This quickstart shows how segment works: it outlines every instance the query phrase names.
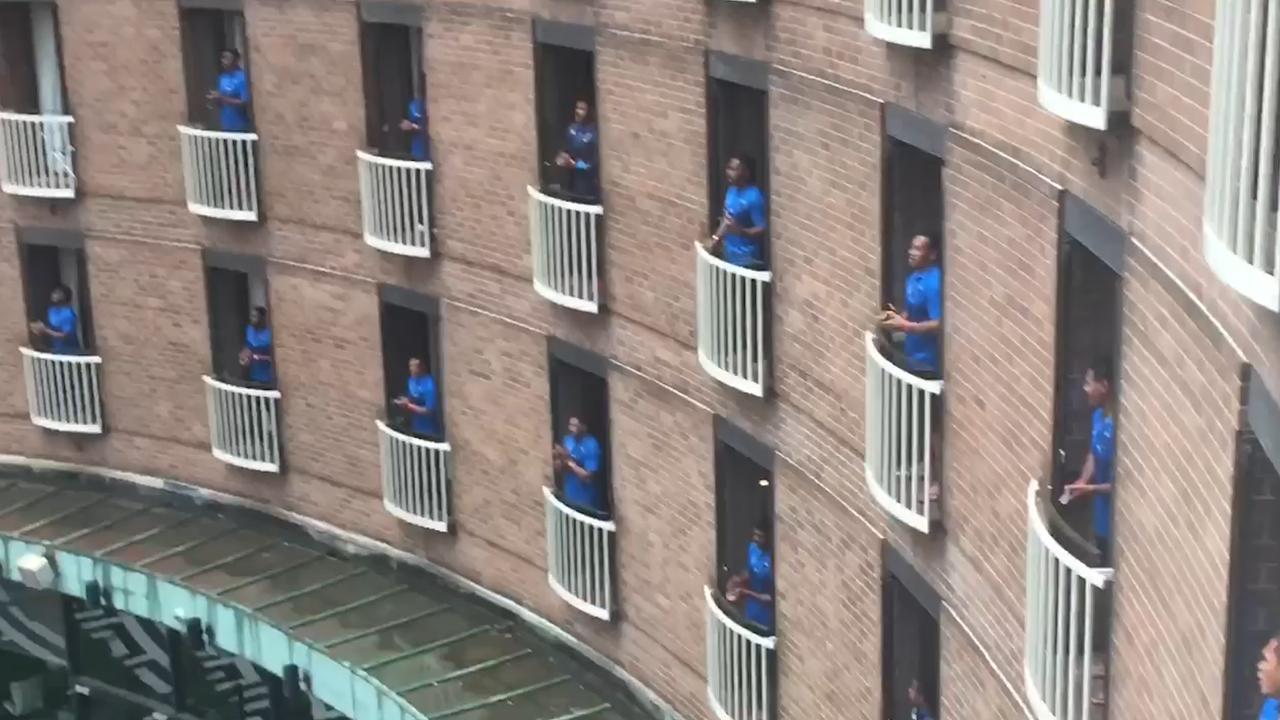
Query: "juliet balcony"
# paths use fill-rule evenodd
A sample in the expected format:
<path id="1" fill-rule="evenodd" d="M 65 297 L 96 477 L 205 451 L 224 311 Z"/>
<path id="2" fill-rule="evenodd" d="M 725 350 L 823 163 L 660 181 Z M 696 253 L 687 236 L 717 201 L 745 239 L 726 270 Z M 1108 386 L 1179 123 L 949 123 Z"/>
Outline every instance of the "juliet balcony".
<path id="1" fill-rule="evenodd" d="M 71 142 L 71 128 L 75 118 L 65 115 L 47 115 L 0 112 L 0 190 L 7 194 L 36 198 L 69 199 L 76 197 L 76 178 L 73 161 L 74 149 Z"/>
<path id="2" fill-rule="evenodd" d="M 211 452 L 216 458 L 230 465 L 261 472 L 278 473 L 281 469 L 281 460 L 279 418 L 281 394 L 278 390 L 253 388 L 222 382 L 206 375 L 202 378 L 205 385 L 209 420 Z"/>
<path id="3" fill-rule="evenodd" d="M 363 237 L 366 244 L 384 252 L 412 257 L 429 258 L 431 254 L 430 205 L 430 190 L 433 172 L 433 163 L 384 157 L 357 150 Z"/>
<path id="4" fill-rule="evenodd" d="M 102 358 L 98 356 L 53 354 L 20 347 L 31 423 L 40 427 L 61 432 L 88 434 L 99 434 L 103 432 L 101 374 Z"/>
<path id="5" fill-rule="evenodd" d="M 194 214 L 215 219 L 249 222 L 256 222 L 259 218 L 259 206 L 257 172 L 257 150 L 258 136 L 253 133 L 211 131 L 178 125 L 188 211 Z"/>
<path id="6" fill-rule="evenodd" d="M 529 216 L 534 289 L 544 298 L 562 306 L 588 313 L 598 313 L 602 304 L 600 271 L 602 266 L 601 228 L 603 216 L 603 205 L 576 202 L 548 195 L 529 185 Z"/>
<path id="7" fill-rule="evenodd" d="M 449 532 L 450 515 L 448 461 L 451 448 L 448 443 L 429 440 L 406 434 L 393 428 L 381 421 L 375 421 L 379 438 L 384 506 L 389 513 L 406 522 L 439 532 Z"/>
<path id="8" fill-rule="evenodd" d="M 772 278 L 771 271 L 739 267 L 713 256 L 701 243 L 695 243 L 696 260 L 697 348 L 700 365 L 713 378 L 742 392 L 760 397 L 764 396 L 769 376 L 768 365 L 768 348 L 769 296 Z"/>

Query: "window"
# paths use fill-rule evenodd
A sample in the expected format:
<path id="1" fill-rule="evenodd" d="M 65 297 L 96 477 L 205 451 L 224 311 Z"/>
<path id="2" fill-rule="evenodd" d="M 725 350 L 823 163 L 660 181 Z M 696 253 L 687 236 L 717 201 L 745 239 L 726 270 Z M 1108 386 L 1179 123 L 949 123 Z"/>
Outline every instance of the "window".
<path id="1" fill-rule="evenodd" d="M 233 132 L 249 132 L 252 127 L 252 102 L 236 105 L 208 98 L 211 92 L 216 91 L 237 100 L 250 99 L 249 66 L 244 17 L 238 12 L 201 8 L 184 8 L 179 11 L 189 123 L 194 127 Z M 228 49 L 235 52 L 227 55 Z"/>
<path id="2" fill-rule="evenodd" d="M 868 489 L 885 511 L 924 534 L 941 518 L 944 423 L 942 400 L 945 332 L 942 168 L 947 129 L 923 116 L 894 105 L 886 105 L 884 113 L 885 136 L 881 292 L 883 314 L 878 327 L 866 334 L 866 388 L 868 420 L 865 424 Z"/>
<path id="3" fill-rule="evenodd" d="M 60 354 L 74 355 L 91 353 L 95 348 L 88 272 L 82 234 L 75 232 L 48 229 L 24 228 L 19 231 L 19 260 L 23 278 L 27 315 L 30 322 L 41 324 L 33 327 L 32 338 L 33 349 Z"/>
<path id="4" fill-rule="evenodd" d="M 43 198 L 74 198 L 76 185 L 72 159 L 71 129 L 73 120 L 69 112 L 63 78 L 56 4 L 52 2 L 9 2 L 0 4 L 0 190 L 11 194 Z"/>
<path id="5" fill-rule="evenodd" d="M 429 160 L 421 23 L 420 11 L 402 6 L 365 2 L 360 5 L 360 37 L 366 113 L 367 145 L 385 156 L 424 161 Z M 402 130 L 401 122 L 408 119 L 420 129 Z"/>
<path id="6" fill-rule="evenodd" d="M 571 201 L 588 204 L 597 204 L 601 195 L 599 167 L 599 132 L 595 85 L 594 32 L 591 27 L 534 19 L 534 63 L 540 181 L 543 192 Z"/>
<path id="7" fill-rule="evenodd" d="M 1038 77 L 1038 98 L 1043 107 L 1067 120 L 1099 130 L 1108 129 L 1112 114 L 1128 110 L 1128 74 L 1133 41 L 1133 3 L 1110 0 L 1045 0 L 1039 15 L 1040 27 Z"/>
<path id="8" fill-rule="evenodd" d="M 273 387 L 277 380 L 274 364 L 274 347 L 264 262 L 258 257 L 208 251 L 205 256 L 213 371 L 219 379 L 236 384 L 257 387 Z M 255 327 L 255 316 L 260 318 Z"/>
<path id="9" fill-rule="evenodd" d="M 1110 513 L 1096 503 L 1109 501 L 1075 496 L 1063 504 L 1064 487 L 1078 480 L 1098 440 L 1107 443 L 1099 451 L 1112 456 L 1114 452 L 1116 393 L 1116 376 L 1120 333 L 1120 291 L 1125 235 L 1123 231 L 1099 212 L 1068 193 L 1063 199 L 1062 240 L 1060 245 L 1054 427 L 1055 449 L 1051 504 L 1063 522 L 1058 530 L 1071 529 L 1071 534 L 1057 537 L 1080 558 L 1098 567 L 1109 564 L 1100 554 L 1098 533 L 1110 534 Z M 1095 438 L 1095 414 L 1100 410 L 1109 417 L 1110 439 Z M 1106 381 L 1106 395 L 1091 398 L 1084 385 L 1090 380 Z M 1100 467 L 1109 478 L 1115 459 L 1109 456 Z"/>
<path id="10" fill-rule="evenodd" d="M 1208 154 L 1206 164 L 1204 226 L 1206 262 L 1220 280 L 1253 301 L 1273 311 L 1280 310 L 1280 277 L 1277 270 L 1277 193 L 1280 181 L 1280 65 L 1270 60 L 1280 48 L 1280 25 L 1269 14 L 1276 11 L 1275 3 L 1218 2 L 1215 30 Z"/>
<path id="11" fill-rule="evenodd" d="M 765 635 L 773 635 L 774 603 L 772 599 L 774 570 L 773 559 L 773 450 L 717 415 L 715 422 L 715 445 L 717 585 L 721 593 L 728 595 L 734 586 L 745 583 L 750 589 L 769 596 L 769 601 L 756 601 L 742 594 L 738 601 L 729 603 L 735 616 L 754 630 Z"/>
<path id="12" fill-rule="evenodd" d="M 443 377 L 440 372 L 440 350 L 438 340 L 439 303 L 434 299 L 393 286 L 381 286 L 380 291 L 380 309 L 383 365 L 387 403 L 386 412 L 391 425 L 401 432 L 428 439 L 441 440 L 445 437 L 443 403 Z M 414 378 L 430 377 L 435 398 L 420 397 L 413 403 L 420 407 L 424 403 L 435 406 L 432 413 L 414 413 L 395 403 L 397 399 L 421 395 L 425 392 L 423 380 L 410 381 Z M 411 364 L 418 368 L 418 376 L 411 375 Z"/>
<path id="13" fill-rule="evenodd" d="M 555 473 L 555 486 L 558 496 L 574 509 L 594 517 L 607 518 L 611 515 L 612 495 L 610 484 L 610 433 L 607 372 L 607 360 L 590 352 L 553 338 L 548 341 L 548 357 L 551 400 L 552 434 L 555 443 L 567 453 L 576 466 L 590 473 L 590 480 L 578 481 L 582 474 L 563 464 L 561 471 Z M 571 438 L 575 426 L 578 430 L 577 438 Z"/>
<path id="14" fill-rule="evenodd" d="M 727 261 L 756 269 L 764 269 L 770 266 L 768 231 L 769 166 L 768 139 L 768 66 L 760 62 L 713 52 L 708 54 L 708 78 L 707 83 L 709 225 L 713 232 L 719 227 L 726 212 L 726 196 L 731 186 L 727 171 L 730 161 L 736 159 L 749 170 L 739 181 L 742 188 L 756 187 L 759 197 L 758 211 L 763 214 L 764 232 L 756 237 L 749 237 L 744 252 L 751 257 L 736 262 L 732 247 Z M 736 201 L 731 210 L 739 227 L 761 220 L 751 217 L 752 208 Z"/>
<path id="15" fill-rule="evenodd" d="M 939 720 L 940 705 L 939 678 L 940 649 L 938 615 L 941 606 L 940 597 L 897 550 L 886 542 L 883 547 L 882 671 L 884 718 L 928 718 Z"/>
<path id="16" fill-rule="evenodd" d="M 1229 592 L 1225 720 L 1255 720 L 1262 701 L 1255 669 L 1262 651 L 1280 627 L 1280 576 L 1276 571 L 1277 520 L 1280 516 L 1280 473 L 1273 458 L 1280 457 L 1280 406 L 1256 372 L 1251 372 L 1247 382 L 1245 420 L 1238 439 L 1233 508 Z"/>

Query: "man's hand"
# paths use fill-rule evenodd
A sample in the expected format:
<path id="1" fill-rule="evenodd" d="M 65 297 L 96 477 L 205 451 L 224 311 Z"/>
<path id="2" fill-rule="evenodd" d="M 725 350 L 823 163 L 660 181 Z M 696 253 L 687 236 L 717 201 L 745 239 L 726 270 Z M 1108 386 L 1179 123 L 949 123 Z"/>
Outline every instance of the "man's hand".
<path id="1" fill-rule="evenodd" d="M 574 163 L 573 159 L 564 151 L 558 153 L 555 159 L 556 165 L 567 168 L 568 167 L 572 167 Z"/>
<path id="2" fill-rule="evenodd" d="M 409 400 L 405 396 L 401 396 L 393 399 L 393 404 L 398 407 L 404 407 L 409 404 Z"/>
<path id="3" fill-rule="evenodd" d="M 239 354 L 239 362 L 241 366 L 249 366 L 252 356 L 251 352 L 247 349 L 243 349 Z"/>
<path id="4" fill-rule="evenodd" d="M 43 322 L 37 321 L 29 323 L 29 328 L 32 333 L 39 334 L 44 334 L 47 330 L 47 329 Z"/>
<path id="5" fill-rule="evenodd" d="M 414 123 L 407 119 L 402 119 L 398 127 L 403 131 L 412 131 L 416 129 L 416 127 Z"/>
<path id="6" fill-rule="evenodd" d="M 206 95 L 206 100 L 218 101 L 222 100 L 221 94 L 216 90 L 210 90 Z"/>
<path id="7" fill-rule="evenodd" d="M 910 321 L 900 314 L 892 305 L 888 305 L 886 310 L 882 316 L 880 322 L 881 327 L 891 332 L 906 332 L 911 325 Z"/>

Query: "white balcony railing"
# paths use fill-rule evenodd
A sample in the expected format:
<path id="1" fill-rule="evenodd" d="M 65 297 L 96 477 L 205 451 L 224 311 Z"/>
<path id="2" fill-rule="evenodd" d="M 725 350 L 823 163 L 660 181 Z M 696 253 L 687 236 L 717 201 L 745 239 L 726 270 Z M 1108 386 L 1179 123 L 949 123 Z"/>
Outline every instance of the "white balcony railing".
<path id="1" fill-rule="evenodd" d="M 382 157 L 357 150 L 357 157 L 361 198 L 363 237 L 367 244 L 381 251 L 414 257 L 427 258 L 431 256 L 430 233 L 429 191 L 433 168 L 430 162 L 402 160 Z"/>
<path id="2" fill-rule="evenodd" d="M 865 474 L 871 494 L 888 513 L 916 530 L 928 533 L 936 508 L 929 489 L 939 481 L 933 462 L 936 448 L 933 447 L 934 399 L 942 393 L 943 381 L 922 379 L 899 367 L 881 353 L 874 333 L 866 333 L 866 357 Z"/>
<path id="3" fill-rule="evenodd" d="M 1219 279 L 1249 299 L 1273 311 L 1280 311 L 1279 244 L 1277 240 L 1277 198 L 1280 193 L 1280 169 L 1277 165 L 1280 139 L 1280 61 L 1280 27 L 1273 2 L 1221 2 L 1217 2 L 1203 226 L 1206 262 Z"/>
<path id="4" fill-rule="evenodd" d="M 253 133 L 221 132 L 178 126 L 181 139 L 181 150 L 188 210 L 194 214 L 218 219 L 242 221 L 258 221 L 258 205 L 256 151 L 258 136 Z"/>
<path id="5" fill-rule="evenodd" d="M 612 549 L 616 526 L 613 521 L 594 518 L 577 511 L 559 500 L 551 489 L 544 486 L 548 566 L 548 579 L 551 587 L 561 598 L 586 614 L 609 621 L 613 612 Z"/>
<path id="6" fill-rule="evenodd" d="M 1115 575 L 1113 569 L 1089 567 L 1072 555 L 1052 537 L 1039 509 L 1036 484 L 1032 481 L 1027 492 L 1028 525 L 1024 675 L 1026 695 L 1038 720 L 1088 720 L 1095 716 L 1091 709 L 1093 685 L 1102 679 L 1094 676 L 1102 658 L 1095 658 L 1093 639 L 1096 625 L 1103 620 L 1100 599 Z"/>
<path id="7" fill-rule="evenodd" d="M 203 376 L 208 407 L 212 454 L 223 462 L 243 468 L 264 472 L 280 472 L 279 407 L 281 395 L 279 391 L 243 387 L 222 382 L 207 376 Z"/>
<path id="8" fill-rule="evenodd" d="M 42 198 L 74 198 L 76 194 L 76 179 L 72 157 L 74 149 L 71 143 L 70 130 L 74 117 L 64 115 L 46 115 L 0 112 L 0 191 L 10 194 Z"/>
<path id="9" fill-rule="evenodd" d="M 450 516 L 447 462 L 451 448 L 448 443 L 430 441 L 403 434 L 391 428 L 381 421 L 376 421 L 379 435 L 384 506 L 390 514 L 409 523 L 440 532 L 448 532 Z"/>
<path id="10" fill-rule="evenodd" d="M 585 312 L 597 313 L 601 304 L 599 267 L 601 263 L 599 231 L 603 205 L 576 203 L 545 195 L 529 185 L 530 230 L 533 265 L 533 279 L 535 290 L 545 298 L 560 305 Z"/>
<path id="11" fill-rule="evenodd" d="M 707 610 L 707 687 L 710 706 L 720 720 L 772 720 L 772 658 L 777 638 L 762 636 L 745 628 L 726 615 L 717 604 L 715 591 L 709 587 L 704 587 Z"/>
<path id="12" fill-rule="evenodd" d="M 57 431 L 91 434 L 101 434 L 103 430 L 101 388 L 100 374 L 102 358 L 98 356 L 64 355 L 40 352 L 22 346 L 23 367 L 31 422 L 38 426 Z"/>
<path id="13" fill-rule="evenodd" d="M 864 0 L 864 27 L 870 35 L 886 42 L 905 46 L 928 49 L 934 47 L 936 36 L 947 34 L 950 26 L 950 17 L 940 0 Z"/>
<path id="14" fill-rule="evenodd" d="M 699 363 L 708 374 L 720 381 L 743 392 L 763 397 L 768 376 L 767 363 L 766 325 L 769 321 L 767 297 L 773 273 L 735 266 L 711 255 L 701 243 L 695 243 L 697 258 L 697 339 Z"/>
<path id="15" fill-rule="evenodd" d="M 1111 113 L 1128 109 L 1124 75 L 1114 74 L 1113 38 L 1115 15 L 1115 0 L 1041 0 L 1039 20 L 1038 98 L 1044 108 L 1069 121 L 1099 130 L 1106 130 Z"/>

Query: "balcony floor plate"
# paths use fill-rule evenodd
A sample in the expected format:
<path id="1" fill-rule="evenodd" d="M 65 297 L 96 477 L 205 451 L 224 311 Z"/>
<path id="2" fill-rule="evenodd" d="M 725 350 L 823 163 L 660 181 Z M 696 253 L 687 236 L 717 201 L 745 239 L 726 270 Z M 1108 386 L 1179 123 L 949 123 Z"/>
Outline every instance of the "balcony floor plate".
<path id="1" fill-rule="evenodd" d="M 266 473 L 280 473 L 280 467 L 278 463 L 248 460 L 211 447 L 211 453 L 214 457 L 227 464 L 254 471 Z"/>
<path id="2" fill-rule="evenodd" d="M 547 576 L 549 585 L 558 596 L 573 607 L 586 614 L 608 622 L 612 620 L 610 611 L 588 603 L 577 597 L 561 586 L 549 572 Z"/>

